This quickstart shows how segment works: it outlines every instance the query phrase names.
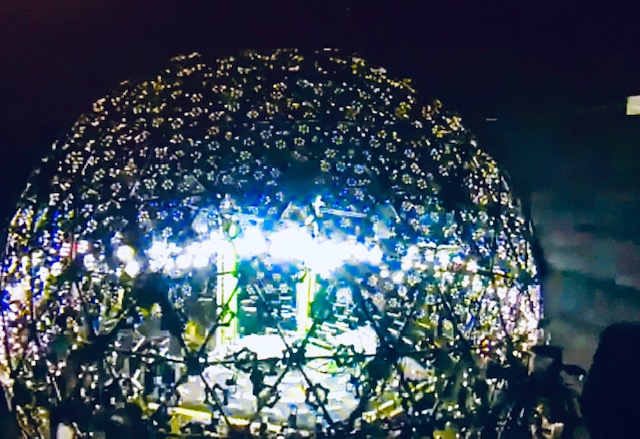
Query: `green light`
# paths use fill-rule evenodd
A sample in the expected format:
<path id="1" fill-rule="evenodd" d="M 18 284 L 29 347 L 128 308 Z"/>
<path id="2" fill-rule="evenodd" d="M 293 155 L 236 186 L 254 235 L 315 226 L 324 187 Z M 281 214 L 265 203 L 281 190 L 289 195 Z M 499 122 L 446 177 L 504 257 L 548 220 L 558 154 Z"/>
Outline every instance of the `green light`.
<path id="1" fill-rule="evenodd" d="M 311 303 L 312 303 L 316 288 L 315 274 L 310 271 L 306 271 L 301 280 L 296 285 L 296 312 L 297 334 L 301 338 L 305 336 L 311 327 L 313 321 L 310 315 Z"/>
<path id="2" fill-rule="evenodd" d="M 223 316 L 223 323 L 218 328 L 216 332 L 216 346 L 231 344 L 238 339 L 238 321 L 237 317 L 238 311 L 238 296 L 236 292 L 238 284 L 238 280 L 236 276 L 236 270 L 237 266 L 235 249 L 229 241 L 221 240 L 218 244 L 218 251 L 216 259 L 216 269 L 219 274 L 217 278 L 216 289 L 216 298 L 218 306 Z"/>

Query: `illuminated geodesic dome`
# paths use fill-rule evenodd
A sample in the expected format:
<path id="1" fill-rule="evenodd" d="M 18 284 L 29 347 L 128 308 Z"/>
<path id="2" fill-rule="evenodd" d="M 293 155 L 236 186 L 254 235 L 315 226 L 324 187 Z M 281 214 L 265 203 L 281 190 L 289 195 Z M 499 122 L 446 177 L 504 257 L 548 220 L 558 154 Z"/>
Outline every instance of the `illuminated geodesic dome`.
<path id="1" fill-rule="evenodd" d="M 541 315 L 540 290 L 531 248 L 531 230 L 495 161 L 481 151 L 459 117 L 444 111 L 439 103 L 419 106 L 409 80 L 398 81 L 358 57 L 327 51 L 302 54 L 294 50 L 248 52 L 208 64 L 197 54 L 179 57 L 150 81 L 124 84 L 82 116 L 29 180 L 9 228 L 2 272 L 2 368 L 4 383 L 24 432 L 31 437 L 46 437 L 48 429 L 115 438 L 123 429 L 151 436 L 223 437 L 235 434 L 258 435 L 337 436 L 348 433 L 382 437 L 404 429 L 428 435 L 447 429 L 466 437 L 484 426 L 482 414 L 500 411 L 493 393 L 500 380 L 486 377 L 487 364 L 506 366 L 525 361 L 528 348 L 537 342 Z"/>

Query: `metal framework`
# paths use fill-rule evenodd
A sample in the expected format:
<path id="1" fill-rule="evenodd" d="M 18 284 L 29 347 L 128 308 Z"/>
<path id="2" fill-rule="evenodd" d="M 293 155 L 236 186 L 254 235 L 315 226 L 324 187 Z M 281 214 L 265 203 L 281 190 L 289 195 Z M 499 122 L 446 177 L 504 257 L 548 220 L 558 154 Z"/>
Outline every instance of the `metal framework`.
<path id="1" fill-rule="evenodd" d="M 358 57 L 327 50 L 306 55 L 290 49 L 266 53 L 248 52 L 209 64 L 199 55 L 179 57 L 153 80 L 123 86 L 85 113 L 32 176 L 10 224 L 2 269 L 2 368 L 5 386 L 28 437 L 47 437 L 51 428 L 70 429 L 83 438 L 87 433 L 114 435 L 123 429 L 157 437 L 224 437 L 232 435 L 321 437 L 346 435 L 385 437 L 400 434 L 428 436 L 449 430 L 468 438 L 485 428 L 497 430 L 510 409 L 500 394 L 509 384 L 508 378 L 487 376 L 490 365 L 512 370 L 525 364 L 528 349 L 538 341 L 541 310 L 539 282 L 531 252 L 532 231 L 497 164 L 480 150 L 458 116 L 443 111 L 439 103 L 419 108 L 409 81 L 396 81 Z"/>

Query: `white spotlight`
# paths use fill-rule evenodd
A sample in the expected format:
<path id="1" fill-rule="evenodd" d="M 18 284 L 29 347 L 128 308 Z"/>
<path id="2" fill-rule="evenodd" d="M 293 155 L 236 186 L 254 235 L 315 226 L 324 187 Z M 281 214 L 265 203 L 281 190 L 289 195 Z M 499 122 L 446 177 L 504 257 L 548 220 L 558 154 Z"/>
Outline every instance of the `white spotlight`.
<path id="1" fill-rule="evenodd" d="M 116 257 L 122 262 L 126 263 L 130 261 L 134 258 L 135 254 L 135 251 L 133 247 L 127 245 L 123 245 L 118 248 L 116 252 Z"/>
<path id="2" fill-rule="evenodd" d="M 290 260 L 302 260 L 314 250 L 314 241 L 308 231 L 303 227 L 296 226 L 285 228 L 273 233 L 270 237 L 270 252 L 271 256 L 277 259 Z"/>
<path id="3" fill-rule="evenodd" d="M 240 257 L 247 258 L 262 254 L 267 252 L 267 242 L 262 232 L 258 227 L 251 226 L 246 228 L 245 228 L 240 236 L 233 240 L 233 242 L 236 252 Z"/>
<path id="4" fill-rule="evenodd" d="M 191 266 L 193 258 L 191 255 L 187 254 L 182 254 L 177 257 L 175 262 L 178 269 L 182 269 L 183 270 L 187 269 Z"/>
<path id="5" fill-rule="evenodd" d="M 140 263 L 134 259 L 134 260 L 129 261 L 124 268 L 124 272 L 131 277 L 134 277 L 140 272 L 141 268 Z"/>

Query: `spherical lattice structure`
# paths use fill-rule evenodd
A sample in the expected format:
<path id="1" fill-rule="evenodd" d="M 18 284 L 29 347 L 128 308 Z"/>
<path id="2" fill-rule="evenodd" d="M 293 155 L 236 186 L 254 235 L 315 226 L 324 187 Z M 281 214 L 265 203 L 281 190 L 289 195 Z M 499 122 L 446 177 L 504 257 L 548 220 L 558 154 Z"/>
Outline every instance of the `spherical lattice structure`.
<path id="1" fill-rule="evenodd" d="M 488 364 L 504 367 L 525 362 L 527 349 L 539 339 L 540 289 L 531 248 L 531 230 L 495 161 L 479 149 L 458 116 L 444 112 L 438 102 L 421 108 L 409 81 L 397 81 L 360 58 L 326 50 L 304 55 L 293 49 L 264 53 L 248 52 L 209 64 L 198 55 L 178 57 L 152 81 L 125 83 L 82 116 L 29 180 L 9 228 L 2 272 L 2 373 L 22 428 L 31 437 L 46 437 L 50 429 L 111 438 L 126 430 L 141 437 L 324 436 L 351 434 L 385 437 L 404 430 L 429 437 L 444 429 L 468 437 L 501 412 L 495 393 L 504 380 L 486 376 Z"/>

